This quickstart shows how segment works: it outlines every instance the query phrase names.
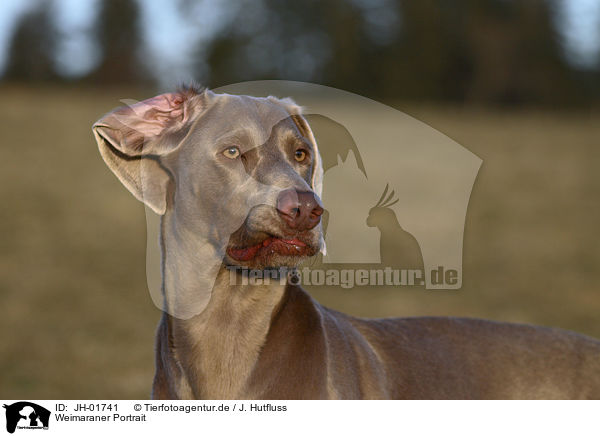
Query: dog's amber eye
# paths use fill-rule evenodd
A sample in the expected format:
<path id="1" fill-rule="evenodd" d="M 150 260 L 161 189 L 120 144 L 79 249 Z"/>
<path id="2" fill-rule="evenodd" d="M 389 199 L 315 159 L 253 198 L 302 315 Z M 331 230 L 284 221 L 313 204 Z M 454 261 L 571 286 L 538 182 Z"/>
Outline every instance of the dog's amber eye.
<path id="1" fill-rule="evenodd" d="M 305 160 L 307 155 L 306 151 L 302 150 L 303 149 L 298 149 L 297 151 L 296 149 L 294 156 L 296 161 L 301 162 Z"/>
<path id="2" fill-rule="evenodd" d="M 224 156 L 230 159 L 234 159 L 240 156 L 240 152 L 239 148 L 235 147 L 230 147 L 223 151 Z"/>

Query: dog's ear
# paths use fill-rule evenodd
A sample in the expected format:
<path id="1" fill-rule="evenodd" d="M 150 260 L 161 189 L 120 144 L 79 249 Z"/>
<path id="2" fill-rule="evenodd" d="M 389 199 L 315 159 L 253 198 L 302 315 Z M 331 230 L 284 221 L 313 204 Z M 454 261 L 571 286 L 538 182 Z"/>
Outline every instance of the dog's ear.
<path id="1" fill-rule="evenodd" d="M 160 158 L 176 150 L 187 134 L 192 123 L 196 116 L 205 107 L 204 92 L 191 87 L 178 92 L 163 94 L 147 100 L 118 108 L 106 115 L 95 123 L 92 129 L 102 157 L 108 166 L 131 193 L 155 212 L 162 215 L 166 210 L 166 197 L 170 176 L 161 164 Z"/>
<path id="2" fill-rule="evenodd" d="M 322 196 L 323 170 L 323 165 L 316 139 L 307 121 L 302 114 L 303 110 L 301 106 L 297 105 L 293 100 L 289 98 L 280 99 L 270 96 L 267 98 L 284 106 L 302 135 L 310 141 L 313 146 L 314 152 L 314 158 L 311 177 L 311 187 L 316 194 L 320 197 Z"/>

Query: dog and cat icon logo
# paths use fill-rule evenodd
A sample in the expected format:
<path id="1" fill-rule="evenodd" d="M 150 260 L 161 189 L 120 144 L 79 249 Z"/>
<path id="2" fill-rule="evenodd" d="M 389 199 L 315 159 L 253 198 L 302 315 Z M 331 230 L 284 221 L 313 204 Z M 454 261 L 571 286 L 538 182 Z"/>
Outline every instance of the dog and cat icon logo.
<path id="1" fill-rule="evenodd" d="M 51 412 L 47 409 L 37 404 L 26 401 L 21 401 L 8 405 L 4 405 L 6 417 L 6 429 L 8 433 L 14 433 L 16 429 L 48 429 Z"/>

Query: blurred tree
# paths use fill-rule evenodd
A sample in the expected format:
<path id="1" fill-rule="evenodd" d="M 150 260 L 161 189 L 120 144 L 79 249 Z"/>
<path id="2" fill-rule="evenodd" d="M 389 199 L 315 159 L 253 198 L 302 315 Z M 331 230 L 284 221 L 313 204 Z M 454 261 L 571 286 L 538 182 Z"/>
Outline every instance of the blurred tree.
<path id="1" fill-rule="evenodd" d="M 50 9 L 51 5 L 49 1 L 42 1 L 35 8 L 24 14 L 13 35 L 10 45 L 7 67 L 3 76 L 8 80 L 27 81 L 42 81 L 57 80 L 58 77 L 55 72 L 53 61 L 57 35 L 53 24 L 50 18 Z"/>
<path id="2" fill-rule="evenodd" d="M 386 83 L 390 85 L 389 89 L 378 89 L 378 96 L 393 95 L 411 98 L 438 100 L 463 100 L 468 81 L 471 81 L 472 65 L 464 28 L 465 22 L 465 5 L 461 2 L 450 3 L 442 0 L 421 0 L 417 2 L 409 0 L 395 0 L 402 17 L 402 23 L 397 39 L 378 53 L 371 63 L 374 73 L 379 75 L 378 83 Z"/>
<path id="3" fill-rule="evenodd" d="M 334 0 L 295 2 L 265 0 L 257 2 L 241 2 L 224 30 L 215 35 L 208 48 L 201 47 L 211 71 L 210 86 L 249 80 L 268 79 L 309 80 L 378 98 L 406 98 L 504 104 L 559 104 L 581 102 L 584 95 L 581 82 L 566 62 L 554 23 L 555 13 L 550 0 L 466 0 L 462 2 L 449 2 L 445 0 Z"/>
<path id="4" fill-rule="evenodd" d="M 524 3 L 512 0 L 493 0 L 481 1 L 471 0 L 466 28 L 474 69 L 473 79 L 468 88 L 467 99 L 473 101 L 507 104 L 532 103 L 566 103 L 579 100 L 581 96 L 576 81 L 569 73 L 569 67 L 563 54 L 553 22 L 551 4 L 546 0 L 530 0 Z"/>
<path id="5" fill-rule="evenodd" d="M 199 46 L 193 58 L 201 72 L 209 71 L 210 79 L 196 77 L 212 87 L 248 80 L 279 79 L 317 82 L 383 100 L 400 98 L 500 104 L 589 104 L 600 96 L 600 71 L 579 71 L 567 63 L 556 28 L 557 13 L 554 0 L 465 0 L 458 2 L 438 0 L 307 0 L 300 2 L 283 2 L 276 0 L 240 0 L 226 3 L 204 0 L 176 0 L 189 23 L 209 28 L 199 40 Z M 85 81 L 102 84 L 137 84 L 151 81 L 151 72 L 141 58 L 140 0 L 101 0 L 99 4 L 96 32 L 102 60 Z M 35 9 L 23 17 L 12 40 L 6 77 L 15 80 L 58 80 L 53 59 L 56 52 L 57 33 L 50 18 L 51 0 L 39 0 Z M 215 20 L 207 25 L 207 10 Z"/>
<path id="6" fill-rule="evenodd" d="M 96 29 L 97 33 L 97 39 L 99 43 L 102 59 L 98 67 L 87 79 L 93 82 L 104 84 L 121 84 L 136 83 L 149 80 L 149 75 L 144 65 L 140 62 L 141 32 L 139 21 L 139 10 L 138 3 L 133 0 L 102 0 L 100 4 Z"/>
<path id="7" fill-rule="evenodd" d="M 327 22 L 331 3 L 317 0 L 309 0 L 302 2 L 280 2 L 276 0 L 250 1 L 246 0 L 237 3 L 230 13 L 230 18 L 227 26 L 213 38 L 208 47 L 199 47 L 199 53 L 206 53 L 206 59 L 211 71 L 210 78 L 211 86 L 216 86 L 237 81 L 285 77 L 289 80 L 319 80 L 323 67 L 323 63 L 329 54 L 330 40 L 326 32 L 321 31 Z"/>

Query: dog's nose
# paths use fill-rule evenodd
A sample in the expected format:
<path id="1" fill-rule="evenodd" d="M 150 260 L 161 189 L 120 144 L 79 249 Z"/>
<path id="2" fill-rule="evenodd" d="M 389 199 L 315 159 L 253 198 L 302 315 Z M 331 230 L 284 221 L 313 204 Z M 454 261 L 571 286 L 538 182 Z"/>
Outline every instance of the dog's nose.
<path id="1" fill-rule="evenodd" d="M 319 222 L 324 209 L 318 196 L 312 192 L 299 192 L 294 189 L 288 189 L 281 192 L 278 197 L 276 207 L 279 214 L 290 228 L 300 231 L 309 230 L 315 227 Z"/>

